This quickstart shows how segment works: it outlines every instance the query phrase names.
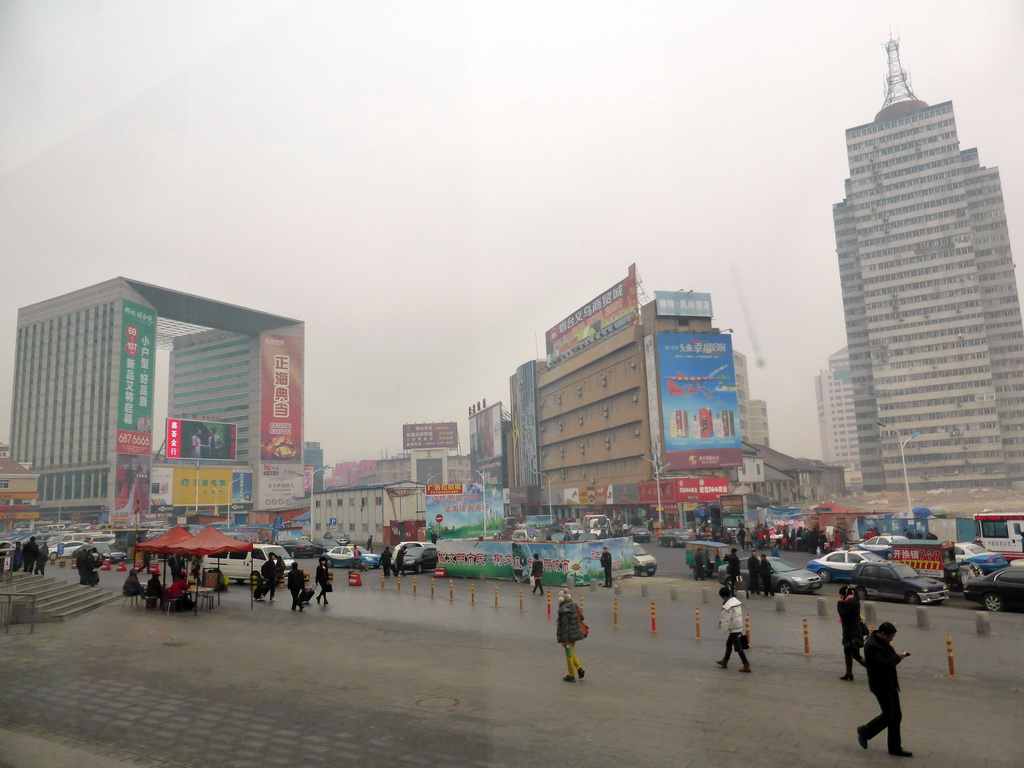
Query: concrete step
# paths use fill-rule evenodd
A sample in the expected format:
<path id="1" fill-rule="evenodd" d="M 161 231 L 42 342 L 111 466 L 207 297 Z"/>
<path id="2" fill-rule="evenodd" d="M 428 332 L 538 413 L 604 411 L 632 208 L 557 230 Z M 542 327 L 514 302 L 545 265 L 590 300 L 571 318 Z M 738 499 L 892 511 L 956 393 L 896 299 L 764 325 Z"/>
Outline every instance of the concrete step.
<path id="1" fill-rule="evenodd" d="M 37 622 L 47 622 L 62 621 L 114 601 L 123 596 L 120 593 L 105 589 L 58 581 L 52 578 L 27 574 L 14 574 L 12 580 L 6 587 L 17 594 L 34 596 Z"/>

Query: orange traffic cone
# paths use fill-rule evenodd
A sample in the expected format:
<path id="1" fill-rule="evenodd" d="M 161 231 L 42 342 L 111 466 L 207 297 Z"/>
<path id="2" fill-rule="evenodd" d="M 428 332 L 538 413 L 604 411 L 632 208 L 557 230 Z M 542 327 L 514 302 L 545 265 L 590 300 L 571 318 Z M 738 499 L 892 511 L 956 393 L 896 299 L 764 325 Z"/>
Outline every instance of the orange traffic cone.
<path id="1" fill-rule="evenodd" d="M 119 572 L 126 572 L 127 570 L 126 563 L 125 561 L 121 561 L 118 565 L 117 569 L 115 569 Z"/>
<path id="2" fill-rule="evenodd" d="M 348 586 L 362 586 L 361 576 L 359 572 L 354 570 L 349 572 Z"/>
<path id="3" fill-rule="evenodd" d="M 111 570 L 110 560 L 104 560 L 100 570 L 109 571 Z"/>

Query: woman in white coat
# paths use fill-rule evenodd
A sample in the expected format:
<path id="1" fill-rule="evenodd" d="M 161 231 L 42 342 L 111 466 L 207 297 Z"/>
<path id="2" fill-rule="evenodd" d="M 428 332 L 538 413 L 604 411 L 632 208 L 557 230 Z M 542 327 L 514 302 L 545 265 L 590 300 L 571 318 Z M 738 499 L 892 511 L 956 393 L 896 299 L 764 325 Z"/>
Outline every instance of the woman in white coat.
<path id="1" fill-rule="evenodd" d="M 741 672 L 750 673 L 751 669 L 743 648 L 742 640 L 744 635 L 744 627 L 742 606 L 738 598 L 734 597 L 728 587 L 722 587 L 719 593 L 723 601 L 719 625 L 723 633 L 727 635 L 724 657 L 715 662 L 722 667 L 726 668 L 733 649 L 737 652 L 743 665 L 740 669 Z"/>

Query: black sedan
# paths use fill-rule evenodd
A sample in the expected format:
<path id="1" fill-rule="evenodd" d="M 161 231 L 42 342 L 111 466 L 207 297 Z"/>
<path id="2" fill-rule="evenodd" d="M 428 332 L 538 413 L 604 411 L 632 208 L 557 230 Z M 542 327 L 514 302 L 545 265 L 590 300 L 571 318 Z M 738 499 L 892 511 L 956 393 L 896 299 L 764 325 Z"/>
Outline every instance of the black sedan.
<path id="1" fill-rule="evenodd" d="M 1009 567 L 984 576 L 971 579 L 965 585 L 963 595 L 965 599 L 978 603 L 988 611 L 1001 611 L 1009 607 L 1024 608 L 1024 567 Z"/>
<path id="2" fill-rule="evenodd" d="M 651 536 L 649 529 L 644 526 L 635 526 L 631 528 L 630 533 L 634 542 L 650 542 Z"/>
<path id="3" fill-rule="evenodd" d="M 325 548 L 307 539 L 301 538 L 294 538 L 292 539 L 285 539 L 278 542 L 280 546 L 284 548 L 290 557 L 295 558 L 303 558 L 318 557 L 324 554 Z"/>
<path id="4" fill-rule="evenodd" d="M 659 545 L 665 547 L 681 547 L 694 538 L 692 531 L 680 529 L 670 529 L 662 532 L 659 538 Z"/>
<path id="5" fill-rule="evenodd" d="M 412 547 L 406 548 L 401 568 L 402 573 L 411 572 L 419 574 L 425 571 L 431 571 L 436 568 L 438 562 L 437 551 L 435 547 L 431 546 L 424 546 L 420 547 Z"/>

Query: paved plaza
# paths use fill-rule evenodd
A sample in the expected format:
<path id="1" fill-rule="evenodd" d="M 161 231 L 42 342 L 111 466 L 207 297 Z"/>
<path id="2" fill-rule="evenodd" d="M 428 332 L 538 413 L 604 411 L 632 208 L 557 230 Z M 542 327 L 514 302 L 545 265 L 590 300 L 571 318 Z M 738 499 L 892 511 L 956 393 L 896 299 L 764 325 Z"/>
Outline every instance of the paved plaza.
<path id="1" fill-rule="evenodd" d="M 121 600 L 68 622 L 38 626 L 34 634 L 0 637 L 0 767 L 9 768 L 148 766 L 282 767 L 447 765 L 480 768 L 647 766 L 785 766 L 814 768 L 887 765 L 901 761 L 886 754 L 883 736 L 861 751 L 853 730 L 878 711 L 859 667 L 854 683 L 841 683 L 842 657 L 833 599 L 827 598 L 827 616 L 818 616 L 816 597 L 788 596 L 784 613 L 769 599 L 749 600 L 752 675 L 716 667 L 724 643 L 718 631 L 718 584 L 655 578 L 623 581 L 615 626 L 614 590 L 577 588 L 592 632 L 577 648 L 587 679 L 573 684 L 562 682 L 566 667 L 544 599 L 524 589 L 522 612 L 516 585 L 496 582 L 455 581 L 453 602 L 445 580 L 419 577 L 415 597 L 411 577 L 381 589 L 379 573 L 370 573 L 363 588 L 346 587 L 341 572 L 330 606 L 291 612 L 289 595 L 280 589 L 277 603 L 250 606 L 247 589 L 233 585 L 214 611 L 172 616 L 122 606 Z M 900 628 L 895 645 L 914 654 L 901 665 L 904 745 L 915 753 L 911 765 L 1018 768 L 1024 761 L 1019 712 L 1024 676 L 1020 648 L 1024 619 L 1022 614 L 992 614 L 992 635 L 976 635 L 974 611 L 929 608 L 930 629 L 917 629 L 914 607 L 878 602 L 878 621 L 891 620 Z M 952 637 L 957 678 L 949 678 L 945 634 Z M 118 588 L 124 574 L 106 573 L 103 586 Z M 696 640 L 696 608 L 700 609 L 703 639 Z M 804 618 L 808 620 L 809 657 L 804 654 Z M 657 632 L 650 631 L 653 600 Z"/>

